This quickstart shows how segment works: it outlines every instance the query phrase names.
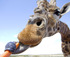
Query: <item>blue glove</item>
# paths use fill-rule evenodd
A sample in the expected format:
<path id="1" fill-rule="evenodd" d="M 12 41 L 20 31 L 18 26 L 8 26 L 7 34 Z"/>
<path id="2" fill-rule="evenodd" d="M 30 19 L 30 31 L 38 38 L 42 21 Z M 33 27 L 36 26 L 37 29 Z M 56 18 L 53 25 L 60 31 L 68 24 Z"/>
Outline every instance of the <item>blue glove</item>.
<path id="1" fill-rule="evenodd" d="M 11 52 L 13 53 L 11 54 L 17 54 L 22 52 L 26 50 L 31 46 L 29 45 L 25 45 L 20 42 L 19 41 L 19 45 L 17 49 L 16 48 L 16 43 L 18 42 L 10 42 L 8 43 L 7 43 L 5 47 L 5 51 L 8 50 Z"/>
<path id="2" fill-rule="evenodd" d="M 10 42 L 8 43 L 7 43 L 5 47 L 5 51 L 8 50 L 11 52 L 14 52 L 16 49 L 16 42 Z"/>

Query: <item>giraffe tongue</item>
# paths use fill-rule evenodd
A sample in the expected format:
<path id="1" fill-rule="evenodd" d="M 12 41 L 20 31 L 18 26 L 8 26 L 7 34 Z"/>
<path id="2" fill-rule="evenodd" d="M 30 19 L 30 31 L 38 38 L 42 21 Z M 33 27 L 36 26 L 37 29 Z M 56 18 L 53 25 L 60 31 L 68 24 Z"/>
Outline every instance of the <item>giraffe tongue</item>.
<path id="1" fill-rule="evenodd" d="M 19 43 L 19 47 L 15 50 L 17 51 L 15 51 L 11 54 L 18 54 L 23 52 L 29 48 L 31 46 L 29 45 L 25 45 L 20 42 Z"/>

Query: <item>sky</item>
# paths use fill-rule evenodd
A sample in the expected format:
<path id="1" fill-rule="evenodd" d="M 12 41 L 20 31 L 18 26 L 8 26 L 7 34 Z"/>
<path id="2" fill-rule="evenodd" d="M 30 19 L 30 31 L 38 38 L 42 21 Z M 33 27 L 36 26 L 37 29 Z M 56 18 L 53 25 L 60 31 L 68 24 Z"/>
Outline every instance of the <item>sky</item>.
<path id="1" fill-rule="evenodd" d="M 0 43 L 1 47 L 0 45 L 0 51 L 3 51 L 1 52 L 0 53 L 0 54 L 3 53 L 4 49 L 5 46 L 7 42 L 14 41 L 18 41 L 17 37 L 18 33 L 22 31 L 25 27 L 29 18 L 29 16 L 34 14 L 33 10 L 35 10 L 33 9 L 37 7 L 36 1 L 38 0 L 0 0 Z M 51 37 L 44 38 L 40 44 L 41 45 L 36 46 L 38 47 L 30 48 L 26 51 L 21 54 L 62 54 L 61 47 L 61 37 L 59 33 L 57 33 L 57 34 Z M 70 16 L 70 12 L 69 12 L 63 16 L 60 20 L 67 24 L 69 27 L 70 29 L 70 18 L 69 20 Z M 60 0 L 57 0 L 57 6 L 61 8 L 62 8 L 63 5 L 69 2 L 70 2 L 70 0 L 62 0 L 64 1 Z M 49 1 L 51 0 L 47 0 Z M 30 51 L 32 52 L 29 52 Z"/>

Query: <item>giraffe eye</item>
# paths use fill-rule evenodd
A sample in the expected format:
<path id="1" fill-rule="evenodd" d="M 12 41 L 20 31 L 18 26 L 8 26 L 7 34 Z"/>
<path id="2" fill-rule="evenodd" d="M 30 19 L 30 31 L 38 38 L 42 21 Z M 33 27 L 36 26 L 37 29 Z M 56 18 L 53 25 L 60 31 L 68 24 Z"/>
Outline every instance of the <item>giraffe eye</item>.
<path id="1" fill-rule="evenodd" d="M 54 15 L 55 13 L 58 17 L 60 14 L 60 12 L 57 8 L 54 12 Z"/>
<path id="2" fill-rule="evenodd" d="M 37 26 L 40 26 L 42 24 L 42 20 L 36 22 Z"/>

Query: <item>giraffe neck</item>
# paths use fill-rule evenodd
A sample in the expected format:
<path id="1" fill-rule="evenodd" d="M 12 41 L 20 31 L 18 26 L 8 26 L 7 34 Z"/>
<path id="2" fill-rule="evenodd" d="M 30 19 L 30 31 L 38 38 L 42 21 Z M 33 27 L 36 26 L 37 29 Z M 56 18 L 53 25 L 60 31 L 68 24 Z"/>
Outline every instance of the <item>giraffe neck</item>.
<path id="1" fill-rule="evenodd" d="M 64 23 L 60 21 L 59 21 L 56 26 L 57 26 L 57 31 L 63 35 L 65 35 L 66 36 L 69 31 L 69 27 Z"/>
<path id="2" fill-rule="evenodd" d="M 70 37 L 69 39 L 70 35 L 70 31 L 68 26 L 64 23 L 60 21 L 59 26 L 59 31 L 61 35 L 62 39 L 62 41 L 70 41 Z"/>

